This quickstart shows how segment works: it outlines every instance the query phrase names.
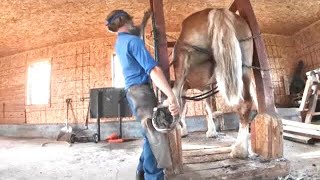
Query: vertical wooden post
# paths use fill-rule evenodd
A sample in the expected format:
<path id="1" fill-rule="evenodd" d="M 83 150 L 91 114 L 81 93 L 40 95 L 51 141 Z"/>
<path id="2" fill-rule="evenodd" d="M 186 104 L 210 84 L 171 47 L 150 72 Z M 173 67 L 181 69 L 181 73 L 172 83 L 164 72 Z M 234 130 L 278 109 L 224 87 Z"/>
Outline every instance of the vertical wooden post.
<path id="1" fill-rule="evenodd" d="M 169 68 L 169 64 L 167 48 L 167 41 L 166 37 L 165 24 L 163 8 L 163 1 L 161 0 L 150 0 L 150 4 L 154 17 L 154 21 L 156 28 L 155 30 L 154 28 L 154 33 L 156 33 L 155 40 L 156 41 L 155 48 L 157 59 L 159 60 L 159 64 L 162 69 L 168 80 L 170 79 Z M 176 128 L 172 132 L 168 133 L 168 137 L 170 145 L 170 151 L 172 162 L 172 168 L 166 170 L 166 173 L 170 175 L 173 174 L 178 174 L 182 173 L 182 154 L 181 137 L 180 130 Z"/>
<path id="2" fill-rule="evenodd" d="M 156 27 L 157 28 L 153 30 L 156 35 L 155 37 L 156 37 L 155 41 L 156 43 L 155 47 L 156 49 L 160 67 L 161 67 L 168 80 L 170 79 L 169 70 L 169 63 L 167 47 L 167 43 L 165 25 L 164 15 L 163 8 L 163 1 L 161 0 L 150 0 L 151 8 L 153 14 Z"/>
<path id="3" fill-rule="evenodd" d="M 249 0 L 235 0 L 229 9 L 234 12 L 238 11 L 240 15 L 247 21 L 251 29 L 254 43 L 253 65 L 261 68 L 260 70 L 254 69 L 254 75 L 255 79 L 259 114 L 255 119 L 251 127 L 251 139 L 252 147 L 253 151 L 267 159 L 270 159 L 280 157 L 283 155 L 283 139 L 282 135 L 283 131 L 281 119 L 278 118 L 275 109 L 273 90 L 270 73 L 270 67 L 268 61 L 265 47 L 257 21 L 250 2 Z"/>

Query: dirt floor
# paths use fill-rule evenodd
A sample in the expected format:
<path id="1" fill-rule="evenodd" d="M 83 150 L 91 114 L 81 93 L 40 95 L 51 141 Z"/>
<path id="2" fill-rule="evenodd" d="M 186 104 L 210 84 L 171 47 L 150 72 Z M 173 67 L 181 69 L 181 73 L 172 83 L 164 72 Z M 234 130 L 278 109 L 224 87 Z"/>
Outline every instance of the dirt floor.
<path id="1" fill-rule="evenodd" d="M 45 180 L 67 180 L 71 179 L 78 180 L 134 180 L 135 171 L 141 150 L 142 140 L 138 140 L 127 142 L 120 144 L 112 144 L 101 142 L 97 144 L 93 143 L 77 143 L 69 147 L 67 143 L 53 144 L 49 144 L 43 147 L 41 145 L 49 140 L 43 139 L 27 139 L 0 137 L 0 180 L 14 180 L 19 179 Z M 289 159 L 291 163 L 291 168 L 290 175 L 285 178 L 278 179 L 320 179 L 320 143 L 313 145 L 306 145 L 292 142 L 285 140 L 284 143 L 285 158 Z M 222 141 L 230 145 L 234 140 L 236 133 L 233 132 L 227 133 L 227 137 L 222 135 L 216 139 L 205 139 L 205 132 L 194 133 L 183 139 L 183 147 L 186 148 L 195 146 L 212 145 L 218 141 Z"/>

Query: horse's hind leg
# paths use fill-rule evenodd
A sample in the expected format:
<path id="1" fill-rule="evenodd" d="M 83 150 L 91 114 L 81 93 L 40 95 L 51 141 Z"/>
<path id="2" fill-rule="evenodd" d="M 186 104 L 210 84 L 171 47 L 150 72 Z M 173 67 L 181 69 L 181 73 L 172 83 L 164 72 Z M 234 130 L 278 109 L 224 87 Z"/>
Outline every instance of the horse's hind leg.
<path id="1" fill-rule="evenodd" d="M 206 136 L 207 138 L 216 137 L 217 137 L 218 133 L 217 133 L 215 124 L 213 120 L 214 116 L 213 118 L 212 105 L 212 97 L 209 97 L 205 99 L 206 106 L 204 107 L 206 107 L 206 111 L 207 115 L 206 114 L 207 123 L 208 131 L 207 129 Z"/>
<path id="2" fill-rule="evenodd" d="M 246 158 L 249 154 L 248 147 L 249 149 L 249 117 L 252 106 L 252 98 L 250 94 L 251 76 L 251 70 L 247 66 L 252 66 L 253 48 L 253 38 L 245 41 L 240 42 L 240 45 L 242 57 L 242 63 L 243 67 L 242 69 L 243 91 L 243 100 L 238 106 L 237 112 L 238 112 L 240 118 L 239 131 L 237 139 L 232 149 L 231 156 L 241 158 Z M 252 36 L 250 29 L 247 23 L 243 19 L 243 22 L 236 23 L 237 34 L 243 38 Z"/>
<path id="3" fill-rule="evenodd" d="M 252 99 L 250 95 L 250 78 L 247 74 L 243 76 L 244 88 L 244 100 L 238 105 L 237 112 L 239 115 L 240 119 L 239 130 L 237 138 L 235 143 L 232 147 L 231 157 L 235 157 L 240 158 L 244 158 L 248 157 L 249 152 L 248 154 L 249 142 L 248 144 L 249 138 L 249 118 L 252 105 Z"/>

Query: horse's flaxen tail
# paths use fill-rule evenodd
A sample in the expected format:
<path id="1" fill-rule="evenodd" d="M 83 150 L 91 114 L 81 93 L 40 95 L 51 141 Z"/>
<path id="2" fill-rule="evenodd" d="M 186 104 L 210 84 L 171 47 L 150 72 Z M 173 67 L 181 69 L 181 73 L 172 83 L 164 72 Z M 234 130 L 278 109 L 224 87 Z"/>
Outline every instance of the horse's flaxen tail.
<path id="1" fill-rule="evenodd" d="M 210 10 L 208 17 L 208 30 L 209 36 L 212 40 L 211 45 L 214 57 L 216 64 L 215 70 L 215 74 L 218 85 L 219 90 L 229 105 L 234 105 L 243 99 L 242 94 L 243 89 L 242 72 L 242 56 L 239 42 L 236 36 L 236 33 L 233 24 L 235 17 L 230 11 L 222 9 L 218 9 L 216 10 Z"/>
<path id="2" fill-rule="evenodd" d="M 145 28 L 147 24 L 150 17 L 151 17 L 152 13 L 151 9 L 148 9 L 148 10 L 144 12 L 144 15 L 139 28 L 140 28 L 140 30 L 139 35 L 142 40 L 144 40 L 145 36 L 144 38 L 145 34 Z"/>

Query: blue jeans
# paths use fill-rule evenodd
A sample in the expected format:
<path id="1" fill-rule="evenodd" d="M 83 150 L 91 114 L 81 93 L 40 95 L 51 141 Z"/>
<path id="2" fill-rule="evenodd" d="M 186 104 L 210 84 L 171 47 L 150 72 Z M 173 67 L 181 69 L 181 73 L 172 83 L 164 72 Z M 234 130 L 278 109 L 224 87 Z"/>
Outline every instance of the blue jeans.
<path id="1" fill-rule="evenodd" d="M 142 121 L 146 121 L 151 120 L 153 111 L 153 107 L 155 107 L 157 102 L 154 93 L 148 85 L 139 85 L 131 87 L 127 90 L 127 99 L 131 109 L 136 119 Z M 143 150 L 140 157 L 138 166 L 137 170 L 141 172 L 143 171 L 145 180 L 164 180 L 164 173 L 162 168 L 158 168 L 156 159 L 152 151 L 148 140 L 144 132 L 143 134 L 144 140 L 143 146 Z"/>
<path id="2" fill-rule="evenodd" d="M 141 172 L 143 171 L 145 180 L 164 180 L 164 173 L 162 168 L 157 168 L 157 163 L 155 158 L 151 150 L 150 145 L 146 136 L 144 136 L 144 139 L 143 150 L 140 157 L 138 166 L 137 170 Z"/>

